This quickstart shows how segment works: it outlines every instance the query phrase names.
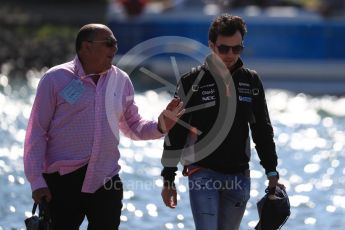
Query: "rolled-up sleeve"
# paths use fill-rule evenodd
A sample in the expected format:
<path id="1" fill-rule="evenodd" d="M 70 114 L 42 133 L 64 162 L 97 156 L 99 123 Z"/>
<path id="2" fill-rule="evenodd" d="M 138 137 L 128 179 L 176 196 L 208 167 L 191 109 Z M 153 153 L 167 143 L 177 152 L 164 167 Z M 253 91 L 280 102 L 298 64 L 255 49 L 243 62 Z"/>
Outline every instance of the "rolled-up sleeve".
<path id="1" fill-rule="evenodd" d="M 125 85 L 123 96 L 123 116 L 121 116 L 119 126 L 124 135 L 134 140 L 141 140 L 158 139 L 164 136 L 161 132 L 158 131 L 157 127 L 158 123 L 155 121 L 148 121 L 143 119 L 138 112 L 138 108 L 134 100 L 134 89 L 132 83 L 128 80 Z"/>

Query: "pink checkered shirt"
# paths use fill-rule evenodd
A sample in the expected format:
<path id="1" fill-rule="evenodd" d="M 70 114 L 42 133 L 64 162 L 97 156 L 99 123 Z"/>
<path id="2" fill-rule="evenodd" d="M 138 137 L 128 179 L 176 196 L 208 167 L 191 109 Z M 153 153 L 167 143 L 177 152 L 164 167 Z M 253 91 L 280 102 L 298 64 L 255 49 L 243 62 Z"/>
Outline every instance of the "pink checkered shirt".
<path id="1" fill-rule="evenodd" d="M 47 186 L 42 174 L 57 172 L 62 175 L 72 172 L 87 164 L 88 166 L 82 189 L 86 193 L 93 193 L 102 186 L 108 180 L 119 172 L 120 168 L 118 162 L 120 155 L 118 147 L 119 143 L 119 129 L 127 136 L 136 140 L 158 139 L 163 136 L 157 129 L 157 122 L 143 120 L 138 113 L 138 109 L 134 101 L 134 91 L 131 81 L 126 73 L 114 66 L 101 76 L 96 86 L 90 77 L 86 77 L 79 59 L 75 57 L 73 61 L 56 66 L 47 71 L 41 80 L 38 87 L 27 129 L 24 147 L 24 165 L 25 173 L 33 191 Z M 60 94 L 72 80 L 80 80 L 84 89 L 75 102 L 71 103 Z"/>

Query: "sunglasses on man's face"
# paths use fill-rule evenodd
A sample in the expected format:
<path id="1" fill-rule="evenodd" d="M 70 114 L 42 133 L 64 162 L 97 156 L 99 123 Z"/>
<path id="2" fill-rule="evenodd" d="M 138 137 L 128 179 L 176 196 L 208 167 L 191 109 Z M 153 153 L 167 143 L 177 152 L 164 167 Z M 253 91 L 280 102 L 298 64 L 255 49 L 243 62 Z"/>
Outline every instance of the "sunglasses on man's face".
<path id="1" fill-rule="evenodd" d="M 87 42 L 94 43 L 103 43 L 108 47 L 110 48 L 115 47 L 117 50 L 117 40 L 113 38 L 108 38 L 104 40 L 90 40 Z"/>
<path id="2" fill-rule="evenodd" d="M 230 46 L 222 44 L 220 45 L 217 46 L 217 47 L 220 54 L 227 54 L 231 49 L 233 54 L 240 54 L 244 48 L 244 46 L 242 45 Z"/>

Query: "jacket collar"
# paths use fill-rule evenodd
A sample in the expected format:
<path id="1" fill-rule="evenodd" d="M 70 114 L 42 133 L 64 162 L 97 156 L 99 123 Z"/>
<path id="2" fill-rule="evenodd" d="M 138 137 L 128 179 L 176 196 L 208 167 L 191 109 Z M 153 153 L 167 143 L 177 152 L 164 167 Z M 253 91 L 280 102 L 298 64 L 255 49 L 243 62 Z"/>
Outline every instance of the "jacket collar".
<path id="1" fill-rule="evenodd" d="M 243 62 L 241 58 L 239 58 L 235 64 L 234 63 L 234 67 L 232 71 L 231 69 L 231 74 L 233 74 L 237 69 L 238 71 L 238 69 L 243 67 Z M 205 62 L 203 66 L 205 69 L 209 70 L 207 63 Z"/>
<path id="2" fill-rule="evenodd" d="M 235 64 L 233 69 L 231 71 L 232 74 L 238 69 L 243 67 L 243 61 L 239 58 Z"/>

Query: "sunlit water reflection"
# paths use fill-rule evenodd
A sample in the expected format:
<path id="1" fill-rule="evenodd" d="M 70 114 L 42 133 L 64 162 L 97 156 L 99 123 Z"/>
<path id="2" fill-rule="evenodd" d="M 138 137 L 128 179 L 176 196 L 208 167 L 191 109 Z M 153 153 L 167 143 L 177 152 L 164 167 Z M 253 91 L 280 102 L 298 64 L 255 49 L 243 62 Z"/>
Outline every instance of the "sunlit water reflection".
<path id="1" fill-rule="evenodd" d="M 345 223 L 344 217 L 345 203 L 345 167 L 344 162 L 345 126 L 345 98 L 339 98 L 327 96 L 321 97 L 312 97 L 302 94 L 294 94 L 284 91 L 270 90 L 266 93 L 272 121 L 275 129 L 275 137 L 279 158 L 279 168 L 282 182 L 286 185 L 292 208 L 292 215 L 283 229 L 344 229 Z M 187 181 L 179 172 L 176 180 L 179 196 L 177 208 L 172 210 L 165 207 L 160 199 L 160 191 L 163 183 L 160 174 L 161 167 L 160 160 L 162 150 L 163 140 L 155 141 L 132 141 L 122 136 L 120 150 L 122 154 L 120 162 L 122 167 L 121 176 L 124 182 L 124 194 L 121 229 L 194 229 L 192 217 L 189 207 Z M 23 221 L 30 213 L 32 203 L 29 184 L 24 177 L 22 159 L 25 130 L 33 99 L 37 78 L 30 78 L 29 87 L 9 87 L 6 76 L 0 75 L 0 230 L 24 229 Z M 258 221 L 258 215 L 256 209 L 256 203 L 263 195 L 265 187 L 265 177 L 255 152 L 252 156 L 251 170 L 252 180 L 251 197 L 240 229 L 252 229 Z M 142 116 L 148 119 L 156 119 L 158 114 L 165 106 L 170 98 L 168 94 L 149 91 L 135 97 Z M 28 75 L 40 75 L 37 73 L 28 71 Z M 85 229 L 86 223 L 81 228 Z"/>

